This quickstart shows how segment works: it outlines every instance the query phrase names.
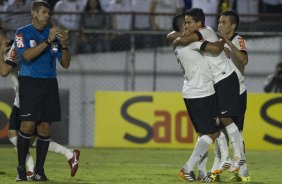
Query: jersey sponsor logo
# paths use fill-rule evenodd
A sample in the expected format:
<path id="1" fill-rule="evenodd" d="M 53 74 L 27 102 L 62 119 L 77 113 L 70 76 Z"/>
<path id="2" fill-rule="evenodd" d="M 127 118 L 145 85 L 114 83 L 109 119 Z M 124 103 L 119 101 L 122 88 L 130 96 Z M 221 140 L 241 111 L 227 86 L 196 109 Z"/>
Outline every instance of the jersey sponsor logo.
<path id="1" fill-rule="evenodd" d="M 35 47 L 37 45 L 35 40 L 30 40 L 30 47 Z"/>
<path id="2" fill-rule="evenodd" d="M 23 34 L 21 33 L 17 34 L 16 35 L 16 44 L 18 48 L 23 48 L 25 46 L 24 43 Z"/>

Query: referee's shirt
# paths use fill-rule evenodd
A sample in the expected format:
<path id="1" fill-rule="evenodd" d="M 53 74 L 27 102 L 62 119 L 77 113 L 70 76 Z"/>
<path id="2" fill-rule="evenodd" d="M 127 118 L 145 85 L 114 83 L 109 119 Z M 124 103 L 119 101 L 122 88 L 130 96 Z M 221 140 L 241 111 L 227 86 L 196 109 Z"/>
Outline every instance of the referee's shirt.
<path id="1" fill-rule="evenodd" d="M 57 58 L 60 62 L 62 56 L 60 43 L 58 39 L 55 39 L 39 56 L 35 58 L 30 61 L 26 61 L 22 56 L 25 51 L 30 48 L 34 47 L 43 42 L 48 38 L 50 28 L 48 26 L 43 30 L 38 30 L 32 26 L 32 24 L 22 27 L 17 30 L 15 39 L 16 51 L 20 56 L 19 69 L 19 76 L 23 76 L 35 78 L 56 78 L 56 62 Z"/>

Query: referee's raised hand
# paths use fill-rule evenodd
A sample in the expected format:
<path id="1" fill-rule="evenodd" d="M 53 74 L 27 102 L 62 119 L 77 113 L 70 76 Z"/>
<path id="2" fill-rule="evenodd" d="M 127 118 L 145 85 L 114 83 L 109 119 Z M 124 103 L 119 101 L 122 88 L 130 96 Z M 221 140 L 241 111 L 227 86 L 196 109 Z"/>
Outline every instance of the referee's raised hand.
<path id="1" fill-rule="evenodd" d="M 59 38 L 63 47 L 66 47 L 68 43 L 68 31 L 70 30 L 64 29 L 60 29 L 59 33 L 57 34 L 57 38 Z"/>
<path id="2" fill-rule="evenodd" d="M 60 28 L 56 26 L 54 27 L 52 27 L 49 32 L 48 41 L 50 42 L 54 41 L 57 35 L 60 31 Z"/>

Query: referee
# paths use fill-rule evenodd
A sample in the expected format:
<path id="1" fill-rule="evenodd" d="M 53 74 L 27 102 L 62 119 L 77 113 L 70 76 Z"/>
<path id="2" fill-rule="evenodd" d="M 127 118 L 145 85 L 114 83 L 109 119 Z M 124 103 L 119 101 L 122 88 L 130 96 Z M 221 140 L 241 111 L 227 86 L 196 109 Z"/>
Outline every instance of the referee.
<path id="1" fill-rule="evenodd" d="M 20 55 L 19 68 L 19 84 L 20 114 L 21 126 L 18 135 L 17 147 L 18 151 L 18 175 L 16 179 L 18 181 L 27 181 L 25 168 L 26 158 L 29 148 L 30 139 L 35 128 L 37 132 L 36 163 L 34 171 L 34 176 L 31 178 L 36 181 L 46 181 L 48 180 L 44 172 L 44 164 L 49 146 L 51 122 L 61 121 L 61 113 L 59 96 L 57 79 L 56 78 L 56 61 L 59 61 L 62 67 L 66 69 L 70 67 L 70 55 L 68 49 L 68 32 L 57 27 L 49 28 L 50 12 L 50 8 L 48 3 L 43 0 L 34 0 L 32 6 L 31 11 L 32 19 L 32 23 L 20 28 L 16 32 L 15 38 L 16 52 Z"/>

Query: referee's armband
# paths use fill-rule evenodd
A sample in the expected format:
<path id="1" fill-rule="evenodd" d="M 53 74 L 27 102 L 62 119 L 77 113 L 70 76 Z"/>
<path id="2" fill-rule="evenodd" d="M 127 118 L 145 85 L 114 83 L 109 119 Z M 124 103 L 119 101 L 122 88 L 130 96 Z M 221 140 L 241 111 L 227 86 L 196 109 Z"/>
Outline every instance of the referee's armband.
<path id="1" fill-rule="evenodd" d="M 201 45 L 200 49 L 201 51 L 205 51 L 206 47 L 209 42 L 205 40 Z"/>

